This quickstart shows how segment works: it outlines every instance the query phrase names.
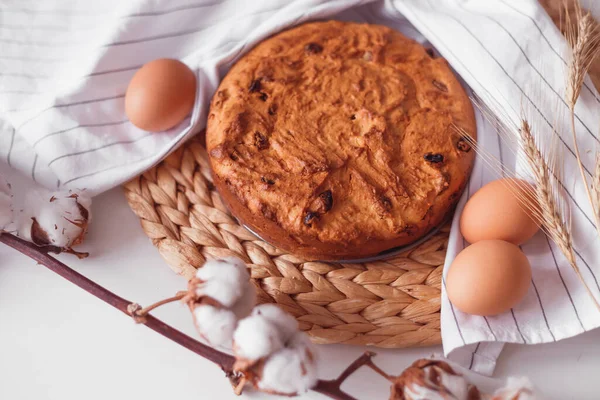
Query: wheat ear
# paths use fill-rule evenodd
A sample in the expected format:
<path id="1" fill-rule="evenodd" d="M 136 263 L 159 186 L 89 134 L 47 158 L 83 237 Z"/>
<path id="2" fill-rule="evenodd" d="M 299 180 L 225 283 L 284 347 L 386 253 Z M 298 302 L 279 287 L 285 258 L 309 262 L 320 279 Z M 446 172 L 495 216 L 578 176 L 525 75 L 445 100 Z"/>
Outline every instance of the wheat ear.
<path id="1" fill-rule="evenodd" d="M 588 182 L 580 152 L 575 125 L 575 107 L 581 92 L 585 77 L 595 57 L 600 54 L 600 31 L 592 15 L 588 12 L 584 13 L 579 2 L 575 0 L 575 11 L 573 16 L 567 5 L 566 0 L 563 0 L 565 31 L 566 38 L 571 48 L 572 52 L 567 69 L 566 99 L 570 113 L 570 125 L 573 138 L 575 152 L 578 165 L 588 199 L 593 209 L 593 216 L 597 232 L 600 236 L 600 210 L 598 210 L 598 187 L 596 183 L 596 174 L 594 174 L 594 181 L 591 189 Z"/>
<path id="2" fill-rule="evenodd" d="M 571 234 L 570 223 L 568 223 L 564 217 L 566 209 L 557 205 L 560 200 L 560 194 L 550 175 L 551 168 L 542 154 L 537 145 L 534 136 L 531 131 L 531 125 L 523 118 L 521 122 L 521 127 L 519 131 L 524 152 L 528 161 L 533 176 L 536 183 L 536 196 L 546 229 L 550 234 L 549 236 L 558 247 L 566 258 L 597 308 L 600 312 L 600 305 L 590 288 L 583 277 L 577 264 Z"/>
<path id="3" fill-rule="evenodd" d="M 598 54 L 600 47 L 600 29 L 590 12 L 584 12 L 578 0 L 574 2 L 574 14 L 570 11 L 566 0 L 563 0 L 564 20 L 562 17 L 560 22 L 565 24 L 564 29 L 566 39 L 572 51 L 568 66 L 567 77 L 566 100 L 570 107 L 574 108 L 582 89 L 585 77 L 590 68 L 593 61 Z"/>

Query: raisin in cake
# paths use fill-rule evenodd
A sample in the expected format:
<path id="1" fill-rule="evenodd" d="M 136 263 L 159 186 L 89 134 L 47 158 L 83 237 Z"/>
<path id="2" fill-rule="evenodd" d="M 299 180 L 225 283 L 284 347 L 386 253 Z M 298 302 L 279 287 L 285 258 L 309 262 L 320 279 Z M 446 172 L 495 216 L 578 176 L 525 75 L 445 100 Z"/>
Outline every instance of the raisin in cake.
<path id="1" fill-rule="evenodd" d="M 221 83 L 211 103 L 206 134 L 206 139 L 216 187 L 235 217 L 273 245 L 306 258 L 329 260 L 367 257 L 417 240 L 439 224 L 451 213 L 468 179 L 475 153 L 452 125 L 457 125 L 474 136 L 476 131 L 474 112 L 468 97 L 446 62 L 414 41 L 387 27 L 374 25 L 330 21 L 309 23 L 278 34 L 262 42 L 235 64 Z"/>

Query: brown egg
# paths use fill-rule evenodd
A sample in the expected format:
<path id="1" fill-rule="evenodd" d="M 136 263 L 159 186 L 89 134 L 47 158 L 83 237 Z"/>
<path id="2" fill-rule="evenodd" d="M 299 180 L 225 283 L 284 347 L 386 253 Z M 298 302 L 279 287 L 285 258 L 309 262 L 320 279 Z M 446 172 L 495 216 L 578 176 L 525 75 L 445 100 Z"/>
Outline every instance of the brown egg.
<path id="1" fill-rule="evenodd" d="M 141 129 L 153 132 L 163 131 L 178 125 L 191 111 L 195 102 L 196 86 L 196 75 L 187 65 L 177 60 L 171 59 L 157 59 L 146 64 L 135 73 L 127 89 L 125 99 L 125 112 L 132 123 Z"/>
<path id="2" fill-rule="evenodd" d="M 519 245 L 531 238 L 539 229 L 531 210 L 537 207 L 537 203 L 531 195 L 532 185 L 525 181 L 514 179 L 500 179 L 489 183 L 477 191 L 469 200 L 465 206 L 460 219 L 460 230 L 465 239 L 470 243 L 475 243 L 479 241 L 495 239 L 507 241 Z M 518 199 L 517 194 L 522 198 L 527 199 L 528 206 Z"/>
<path id="3" fill-rule="evenodd" d="M 459 253 L 451 265 L 446 280 L 446 289 L 450 300 L 457 309 L 469 314 L 488 316 L 500 314 L 509 310 L 523 299 L 527 292 L 531 281 L 531 270 L 529 261 L 518 246 L 501 240 L 484 240 L 471 245 Z"/>

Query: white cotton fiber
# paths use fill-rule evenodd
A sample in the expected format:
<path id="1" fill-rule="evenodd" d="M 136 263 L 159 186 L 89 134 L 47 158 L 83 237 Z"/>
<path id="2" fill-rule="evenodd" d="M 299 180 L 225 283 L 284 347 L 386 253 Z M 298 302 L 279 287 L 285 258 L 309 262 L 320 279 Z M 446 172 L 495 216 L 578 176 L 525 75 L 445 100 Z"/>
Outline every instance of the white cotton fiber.
<path id="1" fill-rule="evenodd" d="M 252 315 L 244 319 L 240 320 L 237 328 L 234 334 L 234 350 L 236 358 L 250 361 L 252 362 L 268 356 L 274 352 L 284 347 L 284 343 L 278 330 L 277 326 L 270 321 L 259 315 Z"/>
<path id="2" fill-rule="evenodd" d="M 298 331 L 292 338 L 291 342 L 292 346 L 283 349 L 271 355 L 266 361 L 263 369 L 261 378 L 258 384 L 260 389 L 283 394 L 292 395 L 306 392 L 315 385 L 318 379 L 317 363 L 316 362 L 314 349 L 306 334 Z"/>
<path id="3" fill-rule="evenodd" d="M 252 312 L 253 316 L 259 315 L 269 321 L 277 327 L 282 341 L 285 343 L 298 331 L 298 323 L 294 317 L 284 311 L 275 304 L 262 304 L 255 307 Z"/>
<path id="4" fill-rule="evenodd" d="M 54 192 L 41 189 L 29 191 L 26 195 L 23 208 L 20 212 L 18 227 L 19 236 L 38 245 L 51 245 L 63 248 L 70 248 L 81 243 L 91 220 L 91 199 L 79 191 L 60 191 Z"/>
<path id="5" fill-rule="evenodd" d="M 237 317 L 233 312 L 227 309 L 218 308 L 208 305 L 197 305 L 194 310 L 195 323 L 198 331 L 203 338 L 212 345 L 227 348 L 231 348 L 233 335 L 237 322 Z"/>
<path id="6" fill-rule="evenodd" d="M 196 277 L 204 282 L 197 287 L 196 294 L 201 297 L 205 296 L 209 297 L 217 301 L 225 307 L 229 308 L 233 307 L 237 300 L 244 296 L 251 285 L 249 281 L 250 277 L 243 262 L 235 258 L 227 258 L 227 259 L 207 261 L 202 267 L 197 270 Z"/>

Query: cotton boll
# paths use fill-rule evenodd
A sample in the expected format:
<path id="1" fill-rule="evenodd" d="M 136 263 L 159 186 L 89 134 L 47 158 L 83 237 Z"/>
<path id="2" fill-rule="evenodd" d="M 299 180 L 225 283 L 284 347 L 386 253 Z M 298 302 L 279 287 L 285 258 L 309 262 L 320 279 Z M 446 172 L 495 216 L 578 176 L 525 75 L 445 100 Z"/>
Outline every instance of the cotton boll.
<path id="1" fill-rule="evenodd" d="M 0 231 L 7 229 L 9 225 L 13 222 L 13 217 L 12 194 L 10 184 L 0 174 Z"/>
<path id="2" fill-rule="evenodd" d="M 468 382 L 463 376 L 457 373 L 446 363 L 442 361 L 425 359 L 421 359 L 416 361 L 399 376 L 395 380 L 392 386 L 390 400 L 445 400 L 449 398 L 460 400 L 466 400 L 474 398 L 479 398 L 480 393 L 476 387 Z"/>
<path id="3" fill-rule="evenodd" d="M 306 392 L 316 384 L 318 378 L 317 369 L 317 365 L 314 356 L 314 349 L 307 336 L 303 332 L 298 332 L 291 338 L 292 345 L 273 354 L 266 361 L 263 368 L 261 377 L 258 383 L 258 387 L 262 390 L 281 394 L 292 395 Z"/>
<path id="4" fill-rule="evenodd" d="M 258 384 L 259 389 L 266 391 L 280 394 L 291 395 L 298 393 L 303 393 L 307 391 L 316 384 L 317 378 L 315 369 L 311 367 L 307 368 L 304 359 L 298 352 L 291 349 L 284 349 L 272 355 L 266 362 L 262 372 L 262 376 Z"/>
<path id="5" fill-rule="evenodd" d="M 532 383 L 527 378 L 523 377 L 518 378 L 510 377 L 507 381 L 506 385 L 495 392 L 491 400 L 534 400 L 538 397 L 536 397 Z"/>
<path id="6" fill-rule="evenodd" d="M 250 290 L 251 285 L 249 282 L 250 277 L 248 273 L 245 265 L 241 260 L 234 258 L 229 258 L 220 260 L 210 260 L 197 270 L 196 277 L 203 282 L 197 287 L 196 294 L 200 297 L 209 297 L 217 301 L 225 307 L 229 308 L 234 306 L 237 300 L 244 296 L 246 291 Z"/>
<path id="7" fill-rule="evenodd" d="M 268 392 L 280 394 L 292 395 L 305 392 L 317 382 L 316 356 L 316 350 L 306 334 L 298 330 L 298 324 L 294 318 L 273 304 L 264 304 L 255 307 L 250 316 L 239 321 L 233 336 L 233 347 L 236 358 L 234 370 L 245 374 L 255 387 Z"/>
<path id="8" fill-rule="evenodd" d="M 253 315 L 240 321 L 233 335 L 234 351 L 237 359 L 247 361 L 251 364 L 260 359 L 268 356 L 274 352 L 284 347 L 284 343 L 276 325 L 259 315 Z"/>
<path id="9" fill-rule="evenodd" d="M 238 319 L 232 311 L 226 309 L 214 307 L 209 305 L 199 305 L 194 308 L 195 325 L 198 331 L 203 338 L 212 345 L 215 346 L 230 348 L 232 343 L 233 335 Z"/>
<path id="10" fill-rule="evenodd" d="M 196 323 L 199 333 L 212 344 L 231 348 L 233 343 L 233 335 L 239 319 L 247 317 L 256 303 L 256 291 L 254 286 L 250 281 L 250 276 L 243 261 L 231 258 L 220 260 L 210 260 L 196 272 L 196 278 L 192 282 L 193 303 L 195 304 Z"/>
<path id="11" fill-rule="evenodd" d="M 274 304 L 261 304 L 263 305 L 256 306 L 251 314 L 255 316 L 259 315 L 266 319 L 276 326 L 280 333 L 283 343 L 287 342 L 298 330 L 298 322 L 290 315 Z"/>
<path id="12" fill-rule="evenodd" d="M 90 209 L 92 200 L 79 192 L 71 191 L 53 192 L 42 190 L 34 190 L 26 194 L 25 201 L 25 207 L 21 213 L 19 225 L 19 235 L 37 245 L 51 245 L 63 248 L 70 248 L 81 243 L 87 230 L 91 217 Z"/>

